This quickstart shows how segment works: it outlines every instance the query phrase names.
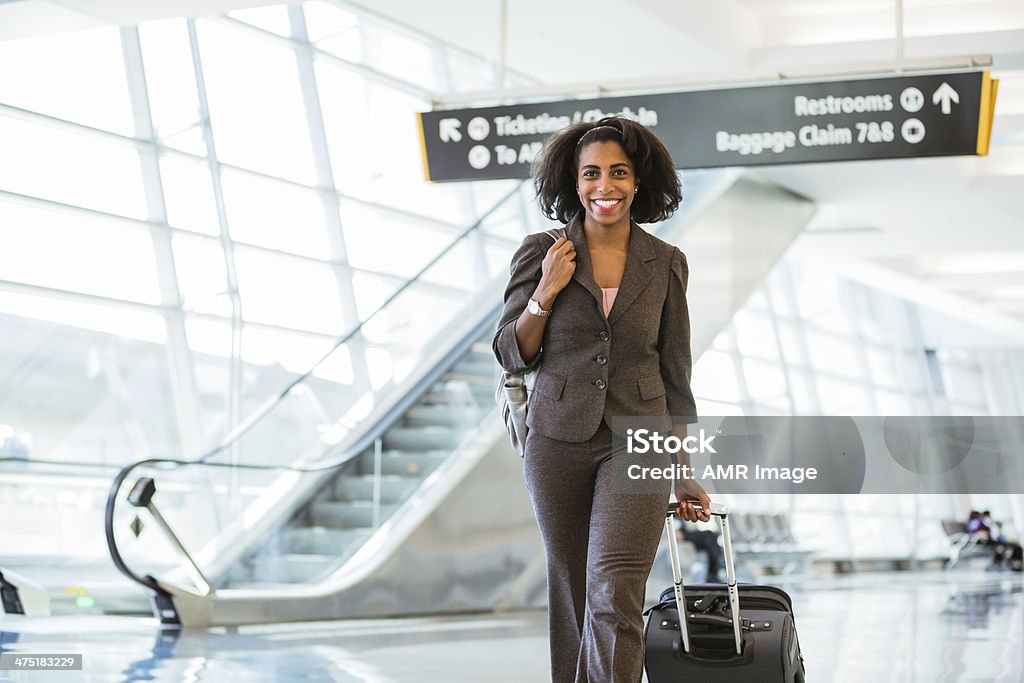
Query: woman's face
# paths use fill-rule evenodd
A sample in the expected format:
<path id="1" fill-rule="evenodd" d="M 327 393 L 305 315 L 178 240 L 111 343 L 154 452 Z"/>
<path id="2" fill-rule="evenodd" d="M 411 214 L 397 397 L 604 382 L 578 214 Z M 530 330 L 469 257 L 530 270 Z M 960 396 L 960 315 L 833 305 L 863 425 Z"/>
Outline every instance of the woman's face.
<path id="1" fill-rule="evenodd" d="M 622 221 L 629 221 L 630 209 L 637 187 L 633 166 L 621 144 L 615 141 L 600 141 L 587 144 L 580 150 L 577 177 L 577 192 L 588 220 L 599 225 L 610 227 Z"/>

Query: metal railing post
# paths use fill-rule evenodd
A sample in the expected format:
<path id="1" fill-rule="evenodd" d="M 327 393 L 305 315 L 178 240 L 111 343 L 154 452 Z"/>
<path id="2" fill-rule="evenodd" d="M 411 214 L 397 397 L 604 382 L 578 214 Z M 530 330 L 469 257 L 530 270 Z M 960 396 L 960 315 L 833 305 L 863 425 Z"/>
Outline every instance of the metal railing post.
<path id="1" fill-rule="evenodd" d="M 382 462 L 383 446 L 381 437 L 377 437 L 374 442 L 374 457 L 373 490 L 372 498 L 373 502 L 372 515 L 372 527 L 377 529 L 380 525 L 380 516 L 382 485 Z"/>

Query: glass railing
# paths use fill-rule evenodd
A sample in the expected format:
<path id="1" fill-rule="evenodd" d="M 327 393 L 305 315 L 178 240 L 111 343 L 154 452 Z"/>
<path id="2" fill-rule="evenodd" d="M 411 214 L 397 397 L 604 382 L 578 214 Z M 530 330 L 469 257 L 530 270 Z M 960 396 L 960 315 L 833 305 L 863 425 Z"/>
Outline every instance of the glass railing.
<path id="1" fill-rule="evenodd" d="M 24 565 L 47 566 L 72 556 L 78 564 L 101 563 L 109 565 L 108 556 L 97 517 L 105 502 L 112 477 L 117 473 L 119 466 L 93 462 L 77 463 L 31 460 L 18 457 L 0 457 L 0 566 Z"/>

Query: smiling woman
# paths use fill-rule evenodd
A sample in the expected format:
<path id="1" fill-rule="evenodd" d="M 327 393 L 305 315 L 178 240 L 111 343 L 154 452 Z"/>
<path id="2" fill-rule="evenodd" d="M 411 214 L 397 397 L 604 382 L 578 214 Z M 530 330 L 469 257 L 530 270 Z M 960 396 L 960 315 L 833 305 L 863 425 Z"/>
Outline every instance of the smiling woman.
<path id="1" fill-rule="evenodd" d="M 658 545 L 670 488 L 674 489 L 683 519 L 706 520 L 710 499 L 694 480 L 656 481 L 642 491 L 620 488 L 629 466 L 627 450 L 613 440 L 612 421 L 621 432 L 634 420 L 683 440 L 696 412 L 690 385 L 690 331 L 685 293 L 688 274 L 686 259 L 678 249 L 649 234 L 637 224 L 664 220 L 676 210 L 681 198 L 680 184 L 667 149 L 649 129 L 629 119 L 613 117 L 568 127 L 547 141 L 535 166 L 535 184 L 543 214 L 567 224 L 557 241 L 544 232 L 527 236 L 514 258 L 493 350 L 507 372 L 537 371 L 536 387 L 528 406 L 523 471 L 547 554 L 552 681 L 560 683 L 600 680 L 639 681 L 643 672 L 642 615 L 645 583 Z M 668 453 L 650 455 L 650 466 L 670 467 Z M 684 451 L 676 455 L 678 466 L 689 467 L 689 456 Z"/>

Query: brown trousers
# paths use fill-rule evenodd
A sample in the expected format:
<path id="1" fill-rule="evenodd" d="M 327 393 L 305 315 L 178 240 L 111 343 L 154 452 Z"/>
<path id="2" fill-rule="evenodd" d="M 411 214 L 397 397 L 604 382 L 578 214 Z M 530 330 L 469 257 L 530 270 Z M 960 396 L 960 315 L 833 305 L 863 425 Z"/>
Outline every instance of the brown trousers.
<path id="1" fill-rule="evenodd" d="M 622 479 L 624 453 L 613 452 L 612 433 L 604 421 L 590 441 L 575 443 L 550 439 L 531 429 L 525 446 L 524 473 L 545 548 L 547 564 L 550 653 L 553 683 L 640 683 L 643 670 L 643 609 L 646 585 L 663 529 L 670 485 L 664 481 L 664 494 L 620 493 L 612 478 Z"/>

